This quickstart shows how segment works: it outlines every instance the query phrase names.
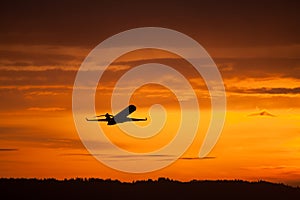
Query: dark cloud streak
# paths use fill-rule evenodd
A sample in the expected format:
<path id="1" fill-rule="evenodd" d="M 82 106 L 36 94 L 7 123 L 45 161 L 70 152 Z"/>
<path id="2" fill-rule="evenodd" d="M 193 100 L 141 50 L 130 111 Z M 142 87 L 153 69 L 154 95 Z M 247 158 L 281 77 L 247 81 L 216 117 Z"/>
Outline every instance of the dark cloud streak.
<path id="1" fill-rule="evenodd" d="M 8 141 L 16 143 L 21 143 L 26 146 L 32 146 L 44 148 L 61 149 L 80 149 L 84 148 L 80 140 L 81 139 L 74 139 L 59 137 L 54 137 L 51 132 L 50 132 L 39 127 L 40 128 L 29 126 L 0 126 L 0 143 L 4 141 Z"/>
<path id="2" fill-rule="evenodd" d="M 13 148 L 0 148 L 0 152 L 6 152 L 19 151 L 19 149 Z"/>
<path id="3" fill-rule="evenodd" d="M 77 68 L 79 65 L 83 60 L 83 57 L 76 55 L 70 55 L 63 54 L 60 52 L 53 54 L 45 52 L 35 53 L 37 52 L 31 52 L 30 49 L 26 52 L 18 52 L 11 50 L 1 51 L 0 49 L 0 53 L 2 58 L 0 61 L 0 66 L 19 66 L 21 70 L 22 68 L 20 67 L 27 66 L 57 66 L 61 65 L 65 66 L 70 63 L 71 60 L 74 64 L 78 64 Z M 45 50 L 41 48 L 41 51 L 45 51 Z"/>
<path id="4" fill-rule="evenodd" d="M 226 91 L 230 92 L 246 94 L 300 94 L 300 87 L 292 88 L 267 88 L 264 87 L 260 88 L 252 88 L 248 89 L 238 88 L 230 88 Z"/>
<path id="5" fill-rule="evenodd" d="M 218 58 L 214 58 L 215 61 L 221 72 L 224 79 L 229 79 L 233 78 L 237 79 L 254 78 L 273 78 L 271 79 L 278 78 L 289 78 L 300 79 L 300 72 L 299 74 L 300 66 L 300 59 L 278 58 L 236 58 L 228 59 Z"/>
<path id="6" fill-rule="evenodd" d="M 73 85 L 75 77 L 75 76 L 77 72 L 76 70 L 65 70 L 57 68 L 58 69 L 48 69 L 39 71 L 23 70 L 17 70 L 19 71 L 11 70 L 0 70 L 1 71 L 0 80 L 0 85 L 3 86 L 12 86 L 16 85 L 20 86 L 25 85 L 23 86 L 30 85 L 40 85 L 38 86 L 47 85 Z"/>

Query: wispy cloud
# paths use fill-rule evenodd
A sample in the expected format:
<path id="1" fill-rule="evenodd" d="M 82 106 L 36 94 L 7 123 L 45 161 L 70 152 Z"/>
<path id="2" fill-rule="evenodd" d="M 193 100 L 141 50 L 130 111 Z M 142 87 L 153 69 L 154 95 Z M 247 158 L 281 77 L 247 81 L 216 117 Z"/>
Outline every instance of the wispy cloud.
<path id="1" fill-rule="evenodd" d="M 263 87 L 261 88 L 230 88 L 226 91 L 237 93 L 248 94 L 300 94 L 300 87 L 292 88 L 267 88 Z"/>
<path id="2" fill-rule="evenodd" d="M 84 148 L 80 140 L 67 138 L 55 138 L 51 137 L 53 138 L 41 138 L 40 140 L 40 144 L 38 144 L 42 147 L 48 148 L 61 149 L 82 149 Z"/>
<path id="3" fill-rule="evenodd" d="M 289 165 L 260 165 L 262 166 L 245 167 L 242 169 L 249 170 L 270 170 L 281 171 L 283 173 L 293 173 L 295 172 L 300 175 L 299 171 L 300 169 L 300 167 L 299 166 Z"/>
<path id="4" fill-rule="evenodd" d="M 12 148 L 0 148 L 0 152 L 6 152 L 17 151 L 20 149 Z"/>
<path id="5" fill-rule="evenodd" d="M 275 59 L 282 58 L 299 58 L 300 54 L 300 45 L 298 44 L 288 44 L 286 45 L 279 45 L 275 46 L 273 45 L 263 46 L 231 47 L 229 46 L 225 47 L 209 48 L 212 54 L 219 58 L 272 58 L 277 58 Z"/>
<path id="6" fill-rule="evenodd" d="M 26 110 L 31 111 L 37 111 L 46 112 L 61 111 L 65 111 L 66 109 L 67 108 L 57 107 L 31 107 Z"/>
<path id="7" fill-rule="evenodd" d="M 58 155 L 62 156 L 92 156 L 92 154 L 88 153 L 65 153 L 61 154 Z"/>
<path id="8" fill-rule="evenodd" d="M 64 92 L 45 91 L 32 91 L 34 92 L 30 92 L 26 93 L 26 96 L 31 96 L 29 97 L 36 96 L 55 96 L 64 94 L 68 94 Z"/>
<path id="9" fill-rule="evenodd" d="M 76 70 L 67 70 L 67 71 L 60 69 L 52 69 L 50 70 L 32 71 L 20 70 L 16 71 L 6 70 L 2 70 L 0 76 L 0 84 L 3 86 L 16 86 L 33 85 L 37 85 L 41 86 L 46 85 L 46 86 L 51 85 L 73 85 L 75 76 L 76 76 Z"/>
<path id="10" fill-rule="evenodd" d="M 17 144 L 21 146 L 26 147 L 30 146 L 31 147 L 42 148 L 65 149 L 82 149 L 84 148 L 79 138 L 74 138 L 55 136 L 53 135 L 53 131 L 45 128 L 41 125 L 33 126 L 35 125 L 13 125 L 9 126 L 7 125 L 5 126 L 0 126 L 0 144 L 10 143 L 11 144 Z M 16 149 L 14 148 L 0 148 L 3 149 Z"/>
<path id="11" fill-rule="evenodd" d="M 114 72 L 127 70 L 131 68 L 131 66 L 127 65 L 113 65 L 109 67 L 108 66 L 107 70 Z"/>
<path id="12" fill-rule="evenodd" d="M 110 153 L 106 154 L 98 154 L 80 153 L 68 153 L 66 154 L 60 154 L 60 156 L 96 156 L 100 156 L 106 159 L 119 161 L 130 160 L 150 159 L 159 160 L 170 160 L 174 159 L 175 156 L 173 155 L 164 155 L 160 154 L 154 155 L 156 154 L 148 155 L 140 155 L 136 154 L 128 155 L 118 155 Z"/>
<path id="13" fill-rule="evenodd" d="M 196 160 L 209 159 L 214 159 L 217 157 L 210 157 L 208 156 L 206 157 L 201 158 L 197 157 L 182 157 L 179 159 L 186 160 Z"/>
<path id="14" fill-rule="evenodd" d="M 0 61 L 0 70 L 11 70 L 16 71 L 20 70 L 33 71 L 38 71 L 57 68 L 64 69 L 64 70 L 77 69 L 84 58 L 88 54 L 89 50 L 81 47 L 73 47 L 54 45 L 2 45 L 0 48 L 1 53 L 3 57 Z"/>

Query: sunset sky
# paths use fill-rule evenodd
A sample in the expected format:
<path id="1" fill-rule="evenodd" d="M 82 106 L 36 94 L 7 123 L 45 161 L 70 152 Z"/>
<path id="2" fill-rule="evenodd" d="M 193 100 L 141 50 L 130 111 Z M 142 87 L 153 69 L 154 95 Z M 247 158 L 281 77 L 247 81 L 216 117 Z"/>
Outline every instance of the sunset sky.
<path id="1" fill-rule="evenodd" d="M 9 1 L 0 3 L 0 161 L 0 177 L 35 177 L 39 178 L 52 177 L 59 179 L 77 177 L 90 177 L 118 179 L 124 181 L 163 177 L 186 181 L 194 179 L 225 179 L 264 180 L 300 186 L 300 30 L 299 1 L 216 1 L 211 1 L 130 1 L 122 2 L 114 1 L 28 1 L 17 2 Z M 227 97 L 227 113 L 223 131 L 216 145 L 206 158 L 202 159 L 197 158 L 209 122 L 210 112 L 210 97 L 203 79 L 196 73 L 190 63 L 171 52 L 152 49 L 137 50 L 121 56 L 108 67 L 100 81 L 95 98 L 97 114 L 112 113 L 110 102 L 111 93 L 115 83 L 126 71 L 143 64 L 158 63 L 170 66 L 183 74 L 193 87 L 198 99 L 201 116 L 198 133 L 190 148 L 173 164 L 155 172 L 136 174 L 121 172 L 110 168 L 99 162 L 89 153 L 81 142 L 73 120 L 72 107 L 72 94 L 74 81 L 81 64 L 92 49 L 107 38 L 120 32 L 139 27 L 160 27 L 172 29 L 184 33 L 195 40 L 204 47 L 216 64 L 223 78 Z M 189 101 L 189 96 L 175 80 L 172 85 L 182 92 L 179 100 L 169 89 L 160 85 L 151 84 L 145 85 L 136 90 L 130 102 L 137 106 L 137 111 L 131 117 L 149 117 L 148 122 L 137 122 L 141 127 L 152 123 L 148 112 L 151 105 L 160 103 L 165 109 L 167 117 L 165 127 L 155 136 L 147 140 L 135 139 L 121 132 L 116 125 L 109 127 L 104 124 L 99 124 L 111 141 L 118 146 L 132 152 L 148 152 L 164 146 L 167 142 L 173 138 L 180 120 L 179 101 Z M 191 118 L 194 110 L 189 110 Z M 87 113 L 91 118 L 95 113 Z"/>

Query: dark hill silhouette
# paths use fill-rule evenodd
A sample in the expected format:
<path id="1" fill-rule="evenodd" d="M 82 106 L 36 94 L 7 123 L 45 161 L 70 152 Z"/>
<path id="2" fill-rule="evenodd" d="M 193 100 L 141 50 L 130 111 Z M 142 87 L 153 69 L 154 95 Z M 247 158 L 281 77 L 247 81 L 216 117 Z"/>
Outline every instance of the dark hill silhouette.
<path id="1" fill-rule="evenodd" d="M 224 180 L 216 181 L 200 181 L 182 182 L 161 178 L 157 180 L 138 181 L 131 183 L 123 183 L 119 181 L 111 180 L 93 179 L 66 179 L 62 181 L 54 179 L 10 179 L 2 178 L 0 181 L 0 199 L 141 199 L 202 199 L 205 197 L 207 199 L 265 199 L 299 199 L 300 195 L 300 189 L 282 184 L 276 184 L 264 181 L 250 182 L 237 180 L 231 181 Z"/>

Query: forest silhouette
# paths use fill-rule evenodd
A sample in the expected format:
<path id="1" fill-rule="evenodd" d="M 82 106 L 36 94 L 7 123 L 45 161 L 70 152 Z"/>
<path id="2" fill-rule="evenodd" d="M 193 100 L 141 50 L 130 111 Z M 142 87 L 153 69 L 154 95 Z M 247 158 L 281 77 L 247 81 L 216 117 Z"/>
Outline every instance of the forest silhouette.
<path id="1" fill-rule="evenodd" d="M 233 199 L 294 199 L 300 196 L 300 188 L 288 186 L 283 184 L 278 184 L 262 181 L 252 182 L 237 180 L 221 180 L 211 181 L 205 180 L 201 181 L 195 180 L 188 182 L 183 182 L 162 178 L 155 180 L 136 181 L 131 183 L 123 182 L 116 180 L 106 180 L 93 178 L 85 179 L 80 178 L 63 180 L 49 179 L 2 178 L 0 181 L 0 198 L 3 199 L 184 199 L 200 199 L 204 198 L 214 199 L 218 198 Z"/>

